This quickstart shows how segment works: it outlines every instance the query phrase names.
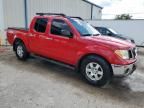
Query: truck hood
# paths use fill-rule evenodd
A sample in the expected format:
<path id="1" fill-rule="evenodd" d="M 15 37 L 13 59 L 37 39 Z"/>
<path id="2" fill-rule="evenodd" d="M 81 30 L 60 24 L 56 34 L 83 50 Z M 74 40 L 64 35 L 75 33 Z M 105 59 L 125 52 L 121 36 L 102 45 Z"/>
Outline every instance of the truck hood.
<path id="1" fill-rule="evenodd" d="M 134 39 L 128 36 L 125 36 L 121 34 L 116 34 L 114 35 L 120 38 L 125 40 L 129 39 L 130 40 L 134 40 Z"/>
<path id="2" fill-rule="evenodd" d="M 129 42 L 119 39 L 111 37 L 105 36 L 87 36 L 85 37 L 84 38 L 84 39 L 89 41 L 91 43 L 100 45 L 108 47 L 112 49 L 127 49 L 135 47 L 135 45 Z"/>

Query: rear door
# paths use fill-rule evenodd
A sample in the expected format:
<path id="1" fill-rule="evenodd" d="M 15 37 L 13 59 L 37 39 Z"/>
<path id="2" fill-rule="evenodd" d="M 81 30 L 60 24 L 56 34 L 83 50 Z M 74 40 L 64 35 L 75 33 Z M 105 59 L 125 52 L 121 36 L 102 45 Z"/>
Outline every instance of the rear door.
<path id="1" fill-rule="evenodd" d="M 43 47 L 42 49 L 43 45 L 42 41 L 46 34 L 48 22 L 48 19 L 46 18 L 36 18 L 33 23 L 32 25 L 34 25 L 30 28 L 32 28 L 31 31 L 31 33 L 29 35 L 29 45 L 32 52 L 38 54 L 42 54 L 43 52 Z"/>

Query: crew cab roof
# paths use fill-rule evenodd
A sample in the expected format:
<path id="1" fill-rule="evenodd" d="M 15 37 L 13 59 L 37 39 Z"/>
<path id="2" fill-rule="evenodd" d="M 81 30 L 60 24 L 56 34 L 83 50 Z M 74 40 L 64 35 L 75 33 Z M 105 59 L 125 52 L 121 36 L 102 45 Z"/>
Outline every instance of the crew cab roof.
<path id="1" fill-rule="evenodd" d="M 84 20 L 80 17 L 74 16 L 66 16 L 65 14 L 61 13 L 36 13 L 37 16 L 33 17 L 36 18 L 53 18 L 51 19 L 56 18 L 76 18 L 80 20 Z"/>

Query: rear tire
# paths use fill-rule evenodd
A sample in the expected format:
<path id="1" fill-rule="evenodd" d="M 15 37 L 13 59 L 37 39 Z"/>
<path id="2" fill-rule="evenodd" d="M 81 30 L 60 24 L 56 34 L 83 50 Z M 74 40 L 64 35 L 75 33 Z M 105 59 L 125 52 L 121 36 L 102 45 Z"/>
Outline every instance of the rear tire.
<path id="1" fill-rule="evenodd" d="M 17 57 L 19 60 L 23 60 L 23 61 L 27 59 L 29 56 L 29 54 L 24 44 L 22 44 L 24 43 L 19 41 L 17 42 L 16 43 L 14 47 L 15 47 L 15 53 Z"/>
<path id="2" fill-rule="evenodd" d="M 101 87 L 109 83 L 112 77 L 111 70 L 111 69 L 108 63 L 102 58 L 98 56 L 89 56 L 83 60 L 81 64 L 80 70 L 83 75 L 88 82 L 93 85 L 95 85 Z"/>

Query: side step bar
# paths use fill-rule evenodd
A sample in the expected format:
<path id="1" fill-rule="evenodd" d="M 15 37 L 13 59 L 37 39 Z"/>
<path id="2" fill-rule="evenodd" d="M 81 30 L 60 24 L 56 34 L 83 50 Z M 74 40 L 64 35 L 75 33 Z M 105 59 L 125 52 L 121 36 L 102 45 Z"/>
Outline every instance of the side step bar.
<path id="1" fill-rule="evenodd" d="M 56 60 L 51 59 L 49 58 L 43 57 L 39 55 L 32 54 L 32 56 L 40 59 L 43 60 L 47 61 L 51 63 L 59 65 L 63 67 L 70 68 L 68 69 L 76 70 L 74 66 L 60 62 Z"/>

